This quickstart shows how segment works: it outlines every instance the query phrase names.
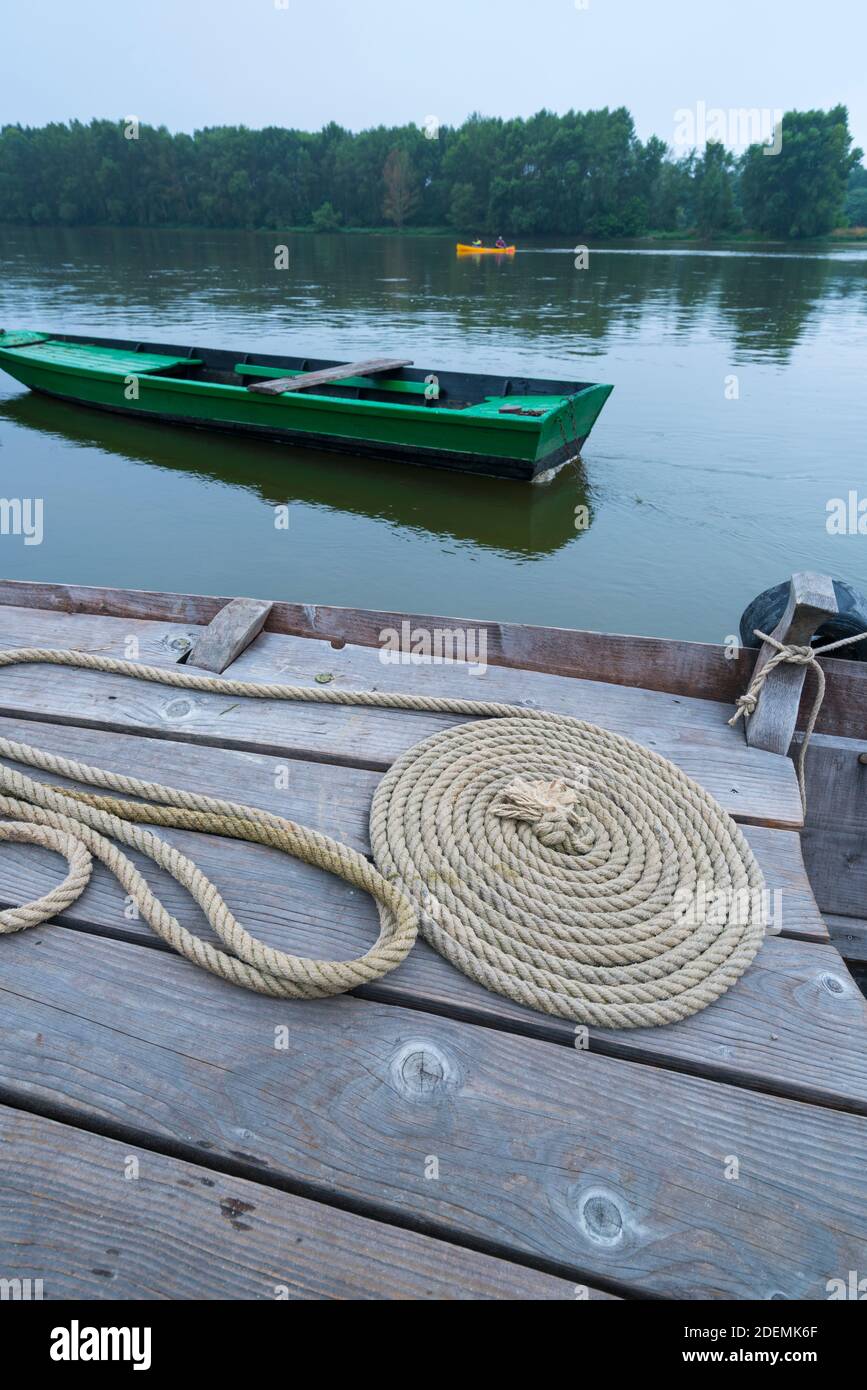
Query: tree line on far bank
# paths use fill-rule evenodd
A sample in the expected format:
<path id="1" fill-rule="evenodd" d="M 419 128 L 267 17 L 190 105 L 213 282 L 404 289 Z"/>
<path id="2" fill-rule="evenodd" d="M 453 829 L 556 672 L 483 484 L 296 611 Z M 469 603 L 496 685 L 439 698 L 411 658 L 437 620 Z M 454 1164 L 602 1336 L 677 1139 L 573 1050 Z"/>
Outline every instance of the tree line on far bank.
<path id="1" fill-rule="evenodd" d="M 9 125 L 0 129 L 0 222 L 35 225 L 314 229 L 452 227 L 461 235 L 634 237 L 653 232 L 716 238 L 747 231 L 776 238 L 817 238 L 840 226 L 867 224 L 867 172 L 850 134 L 845 106 L 828 110 L 785 113 L 778 154 L 754 143 L 738 158 L 717 141 L 678 156 L 656 135 L 642 143 L 626 108 L 504 119 L 472 115 L 458 128 L 381 127 L 353 133 L 333 123 L 316 133 L 280 128 L 213 127 L 188 135 L 127 120 L 56 123 L 37 128 Z"/>

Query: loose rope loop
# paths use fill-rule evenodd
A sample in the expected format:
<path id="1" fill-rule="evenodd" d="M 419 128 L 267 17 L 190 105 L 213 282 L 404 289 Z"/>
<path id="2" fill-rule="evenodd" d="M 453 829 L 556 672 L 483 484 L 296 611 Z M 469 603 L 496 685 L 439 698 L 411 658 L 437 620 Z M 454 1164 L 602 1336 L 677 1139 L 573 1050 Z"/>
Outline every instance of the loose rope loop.
<path id="1" fill-rule="evenodd" d="M 745 693 L 736 700 L 736 714 L 727 722 L 734 726 L 741 717 L 746 723 L 757 707 L 759 697 L 769 675 L 781 664 L 793 664 L 812 668 L 816 676 L 816 692 L 800 748 L 796 766 L 803 813 L 807 810 L 805 767 L 806 754 L 823 704 L 826 690 L 826 676 L 817 658 L 867 639 L 867 632 L 833 642 L 817 648 L 805 645 L 786 644 L 756 628 L 754 635 L 775 649 L 774 654 L 754 675 Z"/>
<path id="2" fill-rule="evenodd" d="M 7 739 L 0 739 L 0 757 L 99 789 L 96 793 L 60 789 L 0 764 L 0 839 L 41 844 L 66 856 L 70 869 L 65 881 L 40 900 L 0 914 L 0 932 L 21 930 L 68 908 L 86 886 L 93 857 L 109 867 L 153 930 L 183 956 L 227 981 L 276 997 L 310 999 L 336 994 L 380 978 L 403 961 L 420 932 L 437 951 L 477 982 L 521 1004 L 587 1025 L 621 1028 L 673 1023 L 705 1007 L 733 984 L 751 962 L 765 934 L 765 895 L 762 874 L 739 828 L 707 792 L 660 755 L 618 735 L 570 717 L 496 702 L 246 682 L 79 652 L 23 648 L 0 652 L 0 667 L 29 662 L 98 671 L 190 690 L 287 701 L 411 710 L 475 718 L 427 737 L 395 762 L 377 786 L 371 805 L 370 832 L 374 864 L 344 844 L 265 810 L 133 778 Z M 318 961 L 275 950 L 248 934 L 195 863 L 147 828 L 154 825 L 203 831 L 272 846 L 363 888 L 377 900 L 381 933 L 371 949 L 354 961 Z M 145 853 L 174 877 L 201 907 L 226 950 L 194 936 L 168 912 L 115 841 Z"/>

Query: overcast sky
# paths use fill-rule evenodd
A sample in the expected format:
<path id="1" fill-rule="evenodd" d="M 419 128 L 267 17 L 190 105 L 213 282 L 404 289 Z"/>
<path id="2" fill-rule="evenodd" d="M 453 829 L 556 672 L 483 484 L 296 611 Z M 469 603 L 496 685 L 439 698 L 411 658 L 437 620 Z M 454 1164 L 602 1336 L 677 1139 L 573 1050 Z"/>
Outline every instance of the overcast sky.
<path id="1" fill-rule="evenodd" d="M 626 105 L 634 115 L 639 133 L 674 140 L 677 110 L 706 107 L 784 109 L 848 105 L 853 135 L 867 148 L 867 2 L 861 0 L 543 0 L 156 0 L 4 0 L 0 14 L 0 123 L 41 124 L 52 119 L 134 116 L 178 131 L 225 123 L 318 128 L 332 119 L 355 130 L 377 124 L 422 123 L 429 115 L 454 125 L 475 109 L 490 115 L 528 115 L 544 106 L 555 111 Z"/>

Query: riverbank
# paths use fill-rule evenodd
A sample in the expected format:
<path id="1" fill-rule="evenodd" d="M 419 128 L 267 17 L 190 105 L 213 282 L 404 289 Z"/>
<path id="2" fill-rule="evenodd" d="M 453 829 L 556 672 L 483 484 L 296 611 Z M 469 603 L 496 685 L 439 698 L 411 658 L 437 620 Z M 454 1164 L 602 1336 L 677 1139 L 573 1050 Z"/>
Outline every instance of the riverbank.
<path id="1" fill-rule="evenodd" d="M 5 221 L 0 218 L 0 231 L 57 230 L 80 232 L 98 231 L 111 232 L 163 232 L 184 234 L 243 233 L 320 237 L 332 235 L 349 236 L 379 236 L 400 239 L 433 237 L 459 240 L 470 233 L 453 227 L 333 226 L 318 228 L 310 225 L 216 226 L 192 226 L 185 224 L 73 224 L 61 222 L 22 223 Z M 613 243 L 635 247 L 660 243 L 707 245 L 718 247 L 758 244 L 769 247 L 778 246 L 809 248 L 823 245 L 864 244 L 867 239 L 867 227 L 837 228 L 825 236 L 807 239 L 777 238 L 746 230 L 721 236 L 703 236 L 694 230 L 653 230 L 638 236 L 598 235 L 569 231 L 535 233 L 524 238 L 525 246 L 559 237 L 585 245 Z M 510 232 L 507 239 L 516 240 L 520 250 L 521 240 Z"/>

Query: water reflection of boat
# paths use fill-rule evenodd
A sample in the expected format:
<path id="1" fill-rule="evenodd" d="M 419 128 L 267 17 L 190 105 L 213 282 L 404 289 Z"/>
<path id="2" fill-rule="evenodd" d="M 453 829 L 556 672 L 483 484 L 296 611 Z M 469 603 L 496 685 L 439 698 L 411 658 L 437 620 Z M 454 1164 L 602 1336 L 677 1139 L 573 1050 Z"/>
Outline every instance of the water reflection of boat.
<path id="1" fill-rule="evenodd" d="M 365 469 L 339 456 L 247 438 L 201 432 L 106 414 L 94 418 L 72 405 L 28 392 L 0 403 L 0 419 L 80 448 L 116 454 L 133 462 L 194 475 L 226 486 L 241 488 L 273 506 L 290 501 L 355 515 L 529 559 L 555 552 L 583 533 L 576 529 L 576 516 L 589 525 L 593 515 L 581 461 L 560 471 L 546 483 L 529 487 L 483 476 L 462 475 L 459 480 L 427 470 L 406 468 L 389 460 L 368 460 Z"/>

